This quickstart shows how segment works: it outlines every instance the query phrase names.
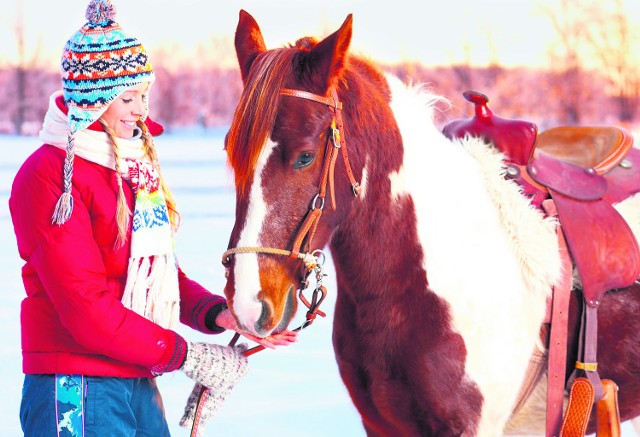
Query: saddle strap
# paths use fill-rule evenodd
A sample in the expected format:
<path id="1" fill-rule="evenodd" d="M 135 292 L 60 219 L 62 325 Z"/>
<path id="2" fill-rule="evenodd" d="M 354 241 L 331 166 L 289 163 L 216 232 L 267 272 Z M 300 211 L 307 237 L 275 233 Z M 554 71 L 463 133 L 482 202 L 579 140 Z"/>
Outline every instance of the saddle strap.
<path id="1" fill-rule="evenodd" d="M 578 345 L 578 351 L 576 365 L 568 381 L 569 386 L 578 374 L 584 375 L 591 382 L 594 392 L 596 401 L 600 401 L 604 395 L 602 383 L 598 373 L 597 356 L 597 329 L 598 325 L 597 316 L 597 306 L 593 306 L 584 301 L 583 306 L 581 322 Z"/>
<path id="2" fill-rule="evenodd" d="M 560 433 L 560 437 L 584 437 L 586 432 L 587 427 L 594 400 L 594 390 L 592 384 L 588 379 L 580 377 L 575 379 L 571 387 L 569 398 L 564 416 Z"/>
<path id="3" fill-rule="evenodd" d="M 604 396 L 602 400 L 598 401 L 596 405 L 597 415 L 597 437 L 621 437 L 620 422 L 620 418 L 618 404 L 618 386 L 611 380 L 607 379 L 603 379 L 602 384 L 604 391 Z"/>
<path id="4" fill-rule="evenodd" d="M 550 308 L 550 331 L 548 345 L 548 367 L 546 418 L 546 437 L 553 437 L 558 436 L 561 427 L 565 386 L 567 346 L 569 303 L 572 285 L 572 263 L 567 246 L 562 227 L 557 227 L 558 244 L 562 263 L 562 275 L 560 283 L 553 287 Z M 547 199 L 541 204 L 548 217 L 558 216 L 553 199 Z"/>

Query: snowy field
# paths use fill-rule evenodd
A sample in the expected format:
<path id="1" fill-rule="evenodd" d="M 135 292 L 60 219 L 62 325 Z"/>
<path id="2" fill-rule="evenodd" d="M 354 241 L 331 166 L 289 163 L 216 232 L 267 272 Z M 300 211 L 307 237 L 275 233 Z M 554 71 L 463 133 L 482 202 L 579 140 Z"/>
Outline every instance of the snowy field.
<path id="1" fill-rule="evenodd" d="M 338 374 L 331 343 L 331 323 L 336 290 L 334 274 L 330 259 L 326 270 L 329 275 L 325 282 L 329 295 L 322 309 L 329 313 L 326 319 L 318 318 L 311 327 L 301 333 L 297 345 L 272 351 L 264 351 L 250 357 L 249 374 L 236 388 L 213 420 L 207 425 L 204 436 L 248 436 L 282 437 L 305 436 L 357 437 L 365 435 L 358 415 L 351 403 Z M 182 224 L 176 240 L 177 253 L 184 271 L 213 292 L 222 293 L 224 278 L 220 258 L 226 248 L 234 217 L 234 198 L 231 175 L 226 167 L 222 147 L 224 131 L 203 133 L 164 134 L 157 142 L 162 168 L 175 197 L 182 217 Z M 22 380 L 20 350 L 19 307 L 24 293 L 20 277 L 21 261 L 18 256 L 7 204 L 11 183 L 20 164 L 40 143 L 36 137 L 0 137 L 0 271 L 3 287 L 0 297 L 0 319 L 4 327 L 0 332 L 0 381 L 4 394 L 0 399 L 0 436 L 21 436 L 18 415 Z M 189 436 L 189 431 L 179 427 L 178 422 L 193 383 L 179 371 L 158 378 L 171 431 L 173 437 Z M 206 340 L 227 345 L 232 335 L 206 336 L 185 328 L 179 332 L 190 340 Z M 624 425 L 622 436 L 635 436 L 630 425 Z M 302 319 L 299 315 L 291 326 L 297 326 Z"/>

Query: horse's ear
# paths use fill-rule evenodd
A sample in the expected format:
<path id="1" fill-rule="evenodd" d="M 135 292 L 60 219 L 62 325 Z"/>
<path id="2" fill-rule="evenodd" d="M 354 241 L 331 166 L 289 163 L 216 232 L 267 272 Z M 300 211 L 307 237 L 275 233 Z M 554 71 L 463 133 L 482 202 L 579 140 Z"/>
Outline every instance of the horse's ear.
<path id="1" fill-rule="evenodd" d="M 310 63 L 314 65 L 316 71 L 320 72 L 320 77 L 324 79 L 324 84 L 328 87 L 333 84 L 344 66 L 347 52 L 348 51 L 352 35 L 352 14 L 349 14 L 339 29 L 316 45 L 310 52 Z"/>
<path id="2" fill-rule="evenodd" d="M 236 29 L 235 38 L 235 47 L 241 73 L 243 83 L 247 83 L 246 82 L 251 66 L 259 54 L 267 50 L 264 41 L 260 28 L 254 18 L 244 10 L 240 10 L 239 17 L 239 21 Z"/>

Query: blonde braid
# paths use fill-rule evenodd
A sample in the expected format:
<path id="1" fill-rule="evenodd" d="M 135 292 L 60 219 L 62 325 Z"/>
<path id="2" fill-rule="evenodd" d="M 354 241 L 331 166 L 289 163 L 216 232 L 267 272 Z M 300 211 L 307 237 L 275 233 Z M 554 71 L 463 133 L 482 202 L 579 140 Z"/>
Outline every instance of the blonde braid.
<path id="1" fill-rule="evenodd" d="M 160 167 L 154 141 L 145 123 L 140 120 L 137 124 L 142 131 L 143 147 L 148 158 L 156 169 L 158 173 L 161 188 L 164 194 L 168 211 L 170 223 L 174 232 L 178 229 L 180 221 L 180 214 L 178 213 L 175 201 L 163 176 Z"/>
<path id="2" fill-rule="evenodd" d="M 127 203 L 126 197 L 124 193 L 123 186 L 120 164 L 120 152 L 115 139 L 115 132 L 105 123 L 101 120 L 99 120 L 111 143 L 115 161 L 115 170 L 118 189 L 116 215 L 115 214 L 118 230 L 118 234 L 114 246 L 116 250 L 124 246 L 126 239 L 132 213 Z"/>

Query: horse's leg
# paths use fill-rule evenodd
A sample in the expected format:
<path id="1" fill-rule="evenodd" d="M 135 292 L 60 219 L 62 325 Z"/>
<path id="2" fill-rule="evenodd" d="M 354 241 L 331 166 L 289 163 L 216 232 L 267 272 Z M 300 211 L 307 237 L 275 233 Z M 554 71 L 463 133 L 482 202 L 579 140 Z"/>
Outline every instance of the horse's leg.
<path id="1" fill-rule="evenodd" d="M 340 359 L 339 364 L 340 374 L 353 402 L 362 418 L 363 425 L 369 437 L 375 437 L 392 436 L 397 435 L 397 429 L 393 428 L 382 417 L 373 403 L 371 402 L 372 398 L 366 387 L 372 382 L 367 379 L 364 369 L 358 369 Z"/>
<path id="2" fill-rule="evenodd" d="M 415 422 L 415 418 L 411 416 L 414 398 L 409 394 L 411 387 L 407 386 L 408 382 L 390 380 L 387 375 L 372 370 L 371 362 L 367 367 L 362 360 L 359 365 L 354 363 L 362 359 L 362 354 L 358 357 L 349 354 L 340 356 L 338 362 L 341 375 L 354 404 L 362 417 L 364 427 L 369 437 L 408 435 L 423 435 Z"/>
<path id="3" fill-rule="evenodd" d="M 452 331 L 440 330 L 437 320 L 431 320 L 426 309 L 415 311 L 423 316 L 415 320 L 409 318 L 396 327 L 389 318 L 390 314 L 407 314 L 414 308 L 423 305 L 431 309 L 444 304 L 433 296 L 433 301 L 424 304 L 424 294 L 399 299 L 404 303 L 391 305 L 386 300 L 382 306 L 377 299 L 362 300 L 356 308 L 346 297 L 339 295 L 336 305 L 334 324 L 334 345 L 341 375 L 370 435 L 397 436 L 449 436 L 472 435 L 476 430 L 482 405 L 482 397 L 474 383 L 468 381 L 464 374 L 464 342 L 460 336 Z M 358 326 L 357 320 L 364 320 L 366 326 Z M 424 323 L 430 323 L 430 329 L 425 329 Z"/>
<path id="4" fill-rule="evenodd" d="M 364 427 L 369 437 L 386 436 L 394 435 L 394 429 L 381 417 L 379 412 L 373 403 L 369 390 L 371 382 L 363 367 L 364 361 L 355 337 L 359 334 L 354 322 L 355 306 L 343 293 L 339 293 L 337 299 L 334 315 L 333 342 L 340 375 L 356 408 L 361 416 Z"/>

